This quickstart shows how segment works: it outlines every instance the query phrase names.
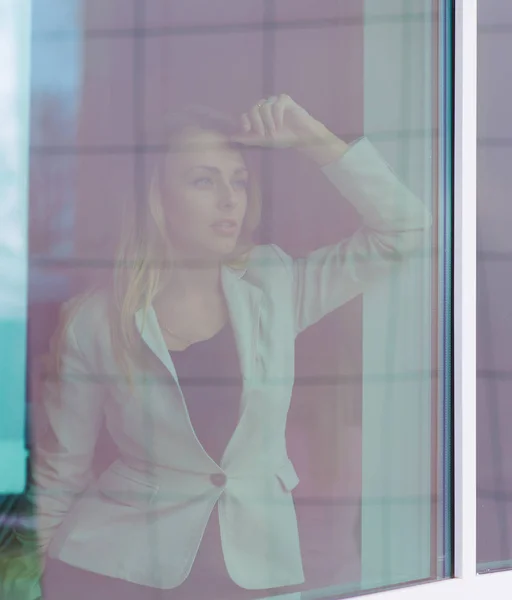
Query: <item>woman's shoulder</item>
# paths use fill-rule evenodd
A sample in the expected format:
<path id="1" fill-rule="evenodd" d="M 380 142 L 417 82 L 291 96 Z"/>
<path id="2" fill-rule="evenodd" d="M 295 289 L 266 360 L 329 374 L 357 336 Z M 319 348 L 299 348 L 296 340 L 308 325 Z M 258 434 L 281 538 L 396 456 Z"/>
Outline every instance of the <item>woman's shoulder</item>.
<path id="1" fill-rule="evenodd" d="M 290 280 L 293 272 L 293 261 L 291 257 L 277 245 L 273 244 L 259 245 L 253 247 L 245 263 L 241 268 L 245 278 L 251 282 L 263 288 L 273 288 Z"/>
<path id="2" fill-rule="evenodd" d="M 107 319 L 108 303 L 106 293 L 98 290 L 89 290 L 89 291 L 76 295 L 61 304 L 58 317 L 58 323 L 50 338 L 48 352 L 43 358 L 48 368 L 58 371 L 61 358 L 71 351 L 77 351 L 85 357 L 92 357 L 98 354 L 99 347 L 98 342 L 108 332 Z"/>
<path id="3" fill-rule="evenodd" d="M 277 269 L 279 270 L 292 268 L 293 260 L 284 250 L 275 244 L 255 245 L 250 253 L 248 261 L 246 266 L 248 270 L 266 268 L 274 270 Z"/>
<path id="4" fill-rule="evenodd" d="M 59 322 L 69 330 L 74 337 L 85 340 L 91 337 L 95 337 L 98 333 L 107 330 L 109 305 L 109 295 L 107 291 L 102 289 L 90 289 L 73 297 L 62 304 L 60 311 Z"/>

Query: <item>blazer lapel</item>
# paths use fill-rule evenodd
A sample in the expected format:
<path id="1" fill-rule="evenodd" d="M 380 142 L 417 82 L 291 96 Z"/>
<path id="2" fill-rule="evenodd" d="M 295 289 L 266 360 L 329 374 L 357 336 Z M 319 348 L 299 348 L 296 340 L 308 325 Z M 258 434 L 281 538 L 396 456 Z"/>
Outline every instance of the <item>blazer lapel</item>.
<path id="1" fill-rule="evenodd" d="M 260 316 L 262 291 L 251 283 L 243 279 L 244 271 L 239 271 L 224 265 L 221 272 L 222 284 L 231 322 L 235 337 L 242 375 L 245 381 L 253 376 L 260 326 Z"/>
<path id="2" fill-rule="evenodd" d="M 256 351 L 259 335 L 261 300 L 262 293 L 260 289 L 243 279 L 244 272 L 223 265 L 221 273 L 221 281 L 236 342 L 241 371 L 244 378 L 249 378 L 253 373 Z M 138 310 L 135 316 L 136 326 L 143 340 L 169 371 L 177 382 L 177 374 L 163 337 L 154 308 L 149 306 L 145 316 L 143 309 Z"/>
<path id="3" fill-rule="evenodd" d="M 142 338 L 147 345 L 171 373 L 176 383 L 178 384 L 177 374 L 162 334 L 154 308 L 150 305 L 145 316 L 142 308 L 136 312 L 135 319 L 137 328 Z"/>
<path id="4" fill-rule="evenodd" d="M 183 452 L 188 454 L 191 468 L 197 469 L 200 471 L 208 465 L 210 468 L 217 469 L 218 465 L 209 455 L 204 448 L 197 436 L 192 423 L 190 417 L 181 387 L 179 383 L 177 373 L 163 337 L 154 308 L 151 305 L 148 309 L 144 320 L 143 310 L 139 310 L 135 315 L 136 325 L 144 341 L 151 350 L 160 360 L 172 375 L 178 391 L 179 399 L 180 418 L 182 418 L 189 435 L 186 439 L 191 443 L 188 449 L 183 447 Z"/>
<path id="5" fill-rule="evenodd" d="M 226 448 L 222 462 L 225 466 L 230 463 L 229 457 L 235 435 L 240 429 L 241 422 L 247 407 L 247 397 L 244 398 L 244 393 L 247 389 L 247 382 L 253 377 L 259 338 L 261 302 L 262 292 L 258 287 L 243 279 L 244 272 L 223 265 L 221 272 L 221 281 L 237 348 L 241 371 L 244 382 L 241 403 L 241 412 L 238 424 Z M 181 396 L 181 406 L 196 449 L 200 449 L 199 460 L 204 462 L 205 456 L 211 465 L 217 465 L 204 449 L 194 431 L 179 382 L 176 370 L 169 353 L 162 334 L 154 308 L 150 305 L 145 316 L 142 309 L 136 312 L 135 319 L 137 328 L 143 340 L 150 349 L 159 359 L 172 375 Z"/>

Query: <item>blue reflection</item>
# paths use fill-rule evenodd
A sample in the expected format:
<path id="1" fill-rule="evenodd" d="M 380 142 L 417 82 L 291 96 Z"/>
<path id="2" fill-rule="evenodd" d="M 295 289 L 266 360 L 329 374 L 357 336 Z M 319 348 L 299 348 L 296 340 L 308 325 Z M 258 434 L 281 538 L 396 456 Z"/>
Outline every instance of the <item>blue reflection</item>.
<path id="1" fill-rule="evenodd" d="M 0 130 L 0 363 L 0 494 L 21 493 L 25 485 L 25 462 L 26 456 L 24 435 L 25 407 L 26 339 L 27 303 L 27 199 L 28 118 L 29 0 L 4 0 L 0 7 L 0 56 L 3 66 L 0 88 L 0 116 L 3 126 Z"/>
<path id="2" fill-rule="evenodd" d="M 32 3 L 32 22 L 37 27 L 37 31 L 53 32 L 54 31 L 61 31 L 73 29 L 77 26 L 80 13 L 81 4 L 80 0 L 40 0 Z"/>
<path id="3" fill-rule="evenodd" d="M 47 258 L 67 258 L 72 256 L 74 248 L 72 230 L 76 214 L 76 187 L 73 183 L 75 176 L 76 158 L 73 153 L 62 151 L 76 145 L 82 73 L 82 43 L 79 25 L 81 18 L 81 3 L 76 1 L 53 0 L 44 4 L 44 12 L 40 3 L 35 3 L 33 16 L 34 32 L 32 58 L 32 90 L 31 143 L 33 150 L 31 181 L 31 215 L 33 236 L 31 241 L 32 257 L 43 261 L 33 260 L 30 274 L 31 302 L 60 302 L 69 295 L 69 276 L 50 271 L 42 266 Z"/>

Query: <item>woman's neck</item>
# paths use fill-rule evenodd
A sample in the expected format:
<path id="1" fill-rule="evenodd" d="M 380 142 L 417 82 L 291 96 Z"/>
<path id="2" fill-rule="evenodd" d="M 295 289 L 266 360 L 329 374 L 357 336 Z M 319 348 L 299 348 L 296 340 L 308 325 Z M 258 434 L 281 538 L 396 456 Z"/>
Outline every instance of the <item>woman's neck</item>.
<path id="1" fill-rule="evenodd" d="M 179 265 L 173 267 L 170 273 L 168 284 L 165 286 L 160 295 L 164 297 L 166 301 L 172 299 L 199 297 L 210 297 L 219 293 L 220 287 L 220 263 L 201 263 L 197 261 L 192 264 L 187 261 L 180 261 Z"/>
<path id="2" fill-rule="evenodd" d="M 221 288 L 220 275 L 220 263 L 186 265 L 184 261 L 180 261 L 169 273 L 168 280 L 155 299 L 153 303 L 168 348 L 180 351 L 195 341 L 207 339 L 220 330 L 227 320 L 227 308 Z"/>

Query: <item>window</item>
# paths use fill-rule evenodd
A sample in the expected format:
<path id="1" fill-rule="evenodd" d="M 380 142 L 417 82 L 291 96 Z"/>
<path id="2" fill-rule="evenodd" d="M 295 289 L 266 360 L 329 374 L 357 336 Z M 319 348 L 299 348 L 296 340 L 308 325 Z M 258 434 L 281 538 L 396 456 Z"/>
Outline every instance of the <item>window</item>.
<path id="1" fill-rule="evenodd" d="M 190 0 L 186 2 L 118 0 L 83 2 L 66 0 L 32 4 L 32 41 L 30 159 L 30 275 L 29 315 L 31 490 L 45 530 L 35 531 L 49 553 L 41 583 L 50 597 L 58 597 L 69 576 L 77 593 L 91 597 L 109 574 L 117 583 L 187 590 L 180 582 L 189 567 L 171 539 L 191 540 L 186 549 L 200 566 L 214 560 L 235 599 L 307 593 L 308 597 L 349 597 L 372 591 L 452 577 L 451 266 L 451 87 L 452 17 L 450 3 L 432 0 L 299 2 L 286 0 L 254 2 Z M 141 358 L 127 380 L 100 306 L 116 270 L 132 273 L 148 257 L 126 237 L 131 253 L 116 254 L 125 218 L 135 224 L 130 234 L 141 243 L 161 225 L 172 230 L 186 267 L 190 240 L 217 253 L 229 242 L 241 201 L 251 210 L 249 188 L 257 175 L 263 200 L 255 248 L 231 269 L 223 282 L 224 306 L 210 288 L 211 312 L 189 290 L 188 303 L 161 302 L 165 279 L 187 273 L 165 245 L 143 247 L 159 260 L 148 267 L 128 322 L 138 328 Z M 191 179 L 171 161 L 167 116 L 176 108 L 199 103 L 238 116 L 283 91 L 310 113 L 308 117 L 288 99 L 289 127 L 301 150 L 269 148 L 238 142 L 245 148 L 200 155 L 215 162 Z M 220 403 L 238 399 L 228 445 L 215 461 L 210 434 L 228 426 L 203 404 L 194 412 L 193 400 L 208 395 Z M 136 317 L 157 269 L 163 270 L 142 326 Z M 249 180 L 224 177 L 242 155 L 250 169 Z M 198 224 L 227 206 L 233 219 L 201 229 Z M 21 535 L 15 558 L 32 551 Z M 182 353 L 203 342 L 195 361 Z M 140 514 L 156 516 L 157 527 L 141 521 Z M 80 530 L 91 535 L 91 546 L 82 546 Z M 188 204 L 172 204 L 185 189 Z M 54 371 L 48 358 L 59 358 L 61 370 Z M 78 574 L 66 566 L 68 561 L 87 572 Z M 191 226 L 190 205 L 200 217 Z M 150 205 L 157 191 L 165 202 Z M 207 354 L 212 339 L 221 349 Z M 226 317 L 231 330 L 220 327 Z"/>

